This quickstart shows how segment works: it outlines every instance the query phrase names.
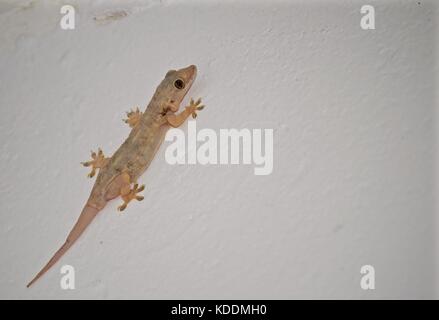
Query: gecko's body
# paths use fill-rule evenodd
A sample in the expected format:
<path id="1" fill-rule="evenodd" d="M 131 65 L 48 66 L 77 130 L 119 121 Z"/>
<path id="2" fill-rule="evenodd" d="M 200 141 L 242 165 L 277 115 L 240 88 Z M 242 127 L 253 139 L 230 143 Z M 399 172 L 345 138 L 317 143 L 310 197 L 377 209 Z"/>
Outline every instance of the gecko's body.
<path id="1" fill-rule="evenodd" d="M 104 208 L 107 202 L 121 195 L 124 202 L 118 209 L 123 211 L 132 199 L 140 200 L 144 199 L 136 193 L 143 191 L 144 186 L 138 187 L 137 180 L 149 166 L 162 142 L 170 126 L 178 127 L 191 115 L 195 118 L 197 110 L 201 110 L 200 100 L 193 102 L 180 113 L 176 114 L 183 99 L 195 79 L 197 69 L 193 65 L 183 69 L 169 71 L 156 90 L 152 99 L 143 113 L 138 110 L 129 112 L 127 122 L 132 128 L 128 138 L 110 158 L 105 158 L 101 150 L 97 153 L 92 153 L 93 160 L 83 164 L 87 166 L 92 166 L 92 171 L 88 176 L 93 177 L 98 168 L 99 172 L 89 198 L 79 218 L 64 243 L 51 259 L 27 286 L 31 285 L 59 260 L 78 238 L 100 210 Z"/>

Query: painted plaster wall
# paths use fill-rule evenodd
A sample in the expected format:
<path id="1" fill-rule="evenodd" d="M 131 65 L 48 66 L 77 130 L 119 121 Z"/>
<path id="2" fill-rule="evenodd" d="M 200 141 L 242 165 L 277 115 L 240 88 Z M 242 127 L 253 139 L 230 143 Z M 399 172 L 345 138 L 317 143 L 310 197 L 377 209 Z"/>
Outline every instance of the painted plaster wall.
<path id="1" fill-rule="evenodd" d="M 359 27 L 361 1 L 232 1 L 143 1 L 26 1 L 22 2 L 2 1 L 0 5 L 0 298 L 208 298 L 432 298 L 435 294 L 435 219 L 436 81 L 436 17 L 432 1 L 372 1 L 376 10 L 376 30 L 366 32 Z M 274 128 L 274 172 L 269 176 L 255 176 L 251 165 L 212 166 L 190 165 L 171 166 L 164 161 L 165 144 L 141 182 L 146 184 L 145 201 L 132 204 L 122 216 L 116 210 L 119 200 L 110 203 L 65 257 L 30 290 L 24 286 L 62 243 L 76 220 L 93 183 L 79 163 L 89 158 L 89 150 L 101 147 L 107 155 L 113 153 L 130 131 L 121 120 L 126 110 L 137 105 L 144 107 L 167 70 L 196 63 L 200 72 L 189 96 L 204 98 L 207 108 L 198 115 L 197 128 Z M 64 31 L 59 26 L 61 5 L 72 4 L 77 10 L 75 31 Z M 360 266 L 371 263 L 376 270 L 376 290 L 367 292 L 360 288 Z M 59 287 L 61 265 L 70 264 L 76 269 L 76 290 L 63 290 Z"/>

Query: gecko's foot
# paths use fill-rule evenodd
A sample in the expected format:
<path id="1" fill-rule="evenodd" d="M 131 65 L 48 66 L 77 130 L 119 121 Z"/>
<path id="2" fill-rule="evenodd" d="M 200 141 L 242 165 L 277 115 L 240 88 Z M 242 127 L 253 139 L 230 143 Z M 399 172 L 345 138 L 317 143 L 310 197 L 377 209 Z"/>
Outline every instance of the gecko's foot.
<path id="1" fill-rule="evenodd" d="M 145 188 L 145 186 L 143 185 L 139 186 L 136 182 L 136 184 L 134 184 L 133 188 L 129 190 L 129 192 L 125 194 L 122 194 L 121 196 L 124 202 L 123 204 L 118 207 L 119 212 L 120 211 L 123 211 L 131 200 L 136 199 L 137 201 L 141 201 L 145 198 L 142 196 L 137 195 L 137 193 L 142 192 Z"/>
<path id="2" fill-rule="evenodd" d="M 188 110 L 194 119 L 195 118 L 197 117 L 197 111 L 199 111 L 203 110 L 205 106 L 203 105 L 201 105 L 201 98 L 197 99 L 199 100 L 195 101 L 195 103 L 193 99 L 190 100 L 190 105 L 186 107 L 186 110 Z"/>
<path id="3" fill-rule="evenodd" d="M 128 124 L 131 128 L 134 128 L 139 122 L 141 118 L 142 114 L 138 107 L 134 110 L 131 110 L 125 114 L 127 114 L 127 119 L 123 119 L 124 122 Z"/>
<path id="4" fill-rule="evenodd" d="M 92 168 L 91 172 L 88 175 L 89 178 L 91 178 L 96 174 L 96 170 L 104 167 L 107 162 L 107 157 L 106 159 L 101 149 L 99 147 L 97 155 L 96 153 L 92 151 L 91 153 L 92 161 L 82 162 L 80 163 L 84 166 L 87 167 L 91 166 Z"/>

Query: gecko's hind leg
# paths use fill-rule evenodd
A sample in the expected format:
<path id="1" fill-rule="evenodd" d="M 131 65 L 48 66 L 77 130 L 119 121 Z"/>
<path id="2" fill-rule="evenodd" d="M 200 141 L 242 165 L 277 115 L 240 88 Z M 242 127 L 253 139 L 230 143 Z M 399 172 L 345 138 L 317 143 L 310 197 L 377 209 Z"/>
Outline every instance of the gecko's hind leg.
<path id="1" fill-rule="evenodd" d="M 142 196 L 137 195 L 138 193 L 143 191 L 146 187 L 143 185 L 139 186 L 136 182 L 133 187 L 132 189 L 131 186 L 131 180 L 128 174 L 125 173 L 123 177 L 124 183 L 120 189 L 120 194 L 124 203 L 118 207 L 118 211 L 124 211 L 130 201 L 134 199 L 140 201 L 144 199 L 144 197 Z"/>
<path id="2" fill-rule="evenodd" d="M 91 172 L 87 176 L 91 178 L 96 174 L 96 169 L 98 169 L 103 168 L 106 164 L 109 158 L 105 158 L 105 157 L 101 149 L 99 148 L 97 153 L 96 153 L 92 151 L 91 153 L 92 161 L 82 162 L 80 163 L 86 167 L 87 167 L 91 166 L 92 168 Z"/>
<path id="3" fill-rule="evenodd" d="M 141 118 L 142 114 L 138 107 L 134 110 L 131 110 L 125 114 L 127 114 L 127 119 L 123 119 L 124 122 L 128 124 L 131 128 L 134 128 L 139 122 Z"/>

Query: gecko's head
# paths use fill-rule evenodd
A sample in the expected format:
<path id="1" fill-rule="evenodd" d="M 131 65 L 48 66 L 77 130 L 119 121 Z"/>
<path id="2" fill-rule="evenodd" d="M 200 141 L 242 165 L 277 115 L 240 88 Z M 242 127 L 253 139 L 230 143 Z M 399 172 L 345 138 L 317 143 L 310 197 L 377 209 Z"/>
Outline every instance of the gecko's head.
<path id="1" fill-rule="evenodd" d="M 164 94 L 163 97 L 169 101 L 163 101 L 163 108 L 162 112 L 166 113 L 168 111 L 174 112 L 178 111 L 180 104 L 188 91 L 191 87 L 196 77 L 197 73 L 197 69 L 195 65 L 191 65 L 187 67 L 177 70 L 171 70 L 167 72 L 165 78 L 162 82 L 159 87 Z"/>

